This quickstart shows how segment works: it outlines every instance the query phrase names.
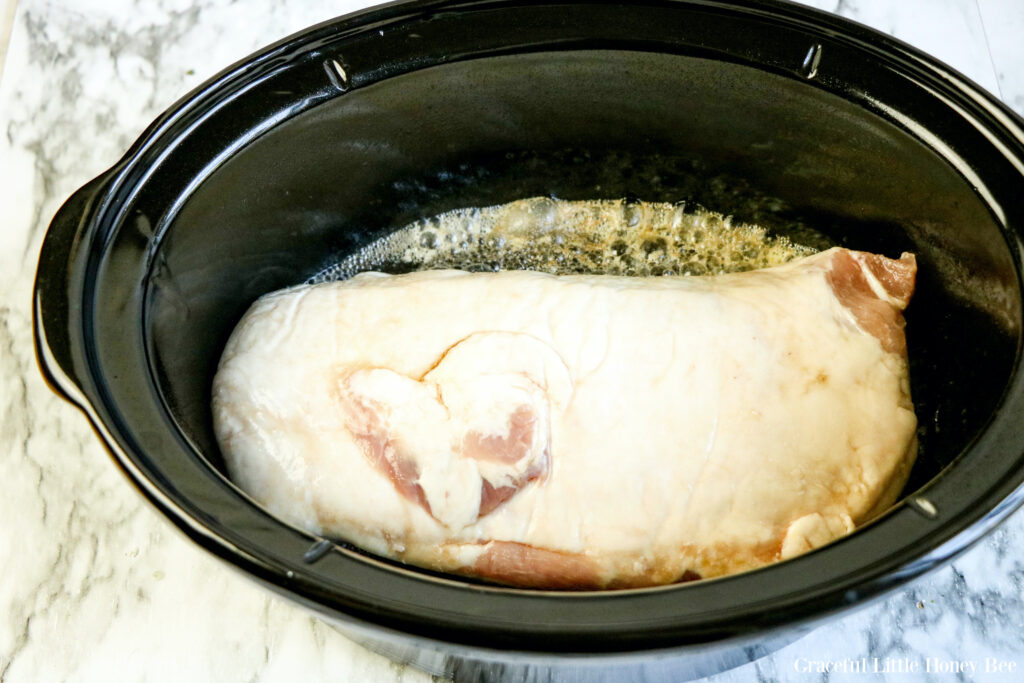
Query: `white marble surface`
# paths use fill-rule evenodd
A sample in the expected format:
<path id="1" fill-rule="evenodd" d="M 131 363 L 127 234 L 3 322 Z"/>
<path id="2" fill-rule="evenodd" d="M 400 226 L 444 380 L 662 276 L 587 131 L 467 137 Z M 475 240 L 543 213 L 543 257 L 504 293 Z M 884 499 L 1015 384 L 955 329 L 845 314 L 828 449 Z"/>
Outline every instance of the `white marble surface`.
<path id="1" fill-rule="evenodd" d="M 0 677 L 4 683 L 47 681 L 418 681 L 429 677 L 369 653 L 282 599 L 271 596 L 190 545 L 148 508 L 108 458 L 81 415 L 53 395 L 42 382 L 32 358 L 29 300 L 36 256 L 44 230 L 63 198 L 115 161 L 148 122 L 175 99 L 224 66 L 278 37 L 369 3 L 357 1 L 189 0 L 19 0 L 0 88 L 0 517 Z M 955 563 L 874 605 L 817 630 L 774 655 L 709 680 L 1020 680 L 1024 664 L 1024 512 L 1017 512 L 1008 523 Z M 814 0 L 808 3 L 879 28 L 938 56 L 1024 112 L 1024 4 L 1019 0 Z M 858 662 L 861 658 L 894 668 L 917 663 L 919 674 L 801 673 L 816 662 Z M 975 670 L 928 676 L 924 667 L 956 661 L 973 663 Z M 984 672 L 986 657 L 1016 664 L 1017 674 L 998 676 Z"/>

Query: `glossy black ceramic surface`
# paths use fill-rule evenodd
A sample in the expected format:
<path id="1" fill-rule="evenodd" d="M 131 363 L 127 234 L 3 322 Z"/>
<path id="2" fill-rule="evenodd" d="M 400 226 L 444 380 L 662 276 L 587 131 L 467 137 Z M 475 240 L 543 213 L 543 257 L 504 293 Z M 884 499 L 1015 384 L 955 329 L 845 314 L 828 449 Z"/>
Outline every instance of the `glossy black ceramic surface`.
<path id="1" fill-rule="evenodd" d="M 233 66 L 181 100 L 152 125 L 117 165 L 72 196 L 53 220 L 41 254 L 35 294 L 37 350 L 44 373 L 57 389 L 83 408 L 125 473 L 164 515 L 200 545 L 263 583 L 319 612 L 390 640 L 488 656 L 683 651 L 702 644 L 749 649 L 898 585 L 962 552 L 1021 503 L 1024 477 L 1024 378 L 1020 375 L 1024 153 L 1022 122 L 977 86 L 911 48 L 850 22 L 784 2 L 709 1 L 608 4 L 506 1 L 397 3 L 316 26 Z M 857 533 L 807 556 L 746 574 L 667 588 L 576 594 L 498 588 L 404 568 L 340 546 L 308 554 L 317 539 L 271 518 L 226 479 L 211 428 L 208 392 L 221 347 L 241 313 L 261 293 L 296 283 L 396 227 L 449 209 L 493 204 L 535 195 L 693 202 L 779 230 L 806 223 L 851 249 L 917 254 L 921 275 L 907 326 L 921 453 L 902 502 Z"/>

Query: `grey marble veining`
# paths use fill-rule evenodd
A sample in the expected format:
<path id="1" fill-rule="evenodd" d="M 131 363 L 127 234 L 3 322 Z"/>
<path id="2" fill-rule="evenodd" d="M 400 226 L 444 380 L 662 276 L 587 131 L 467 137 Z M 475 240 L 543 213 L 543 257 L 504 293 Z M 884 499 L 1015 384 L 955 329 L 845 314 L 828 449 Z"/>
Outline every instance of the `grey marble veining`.
<path id="1" fill-rule="evenodd" d="M 111 165 L 162 109 L 220 69 L 265 44 L 311 24 L 363 6 L 361 2 L 258 0 L 239 4 L 220 0 L 115 0 L 101 4 L 87 0 L 20 0 L 0 88 L 0 516 L 6 522 L 0 531 L 0 681 L 22 681 L 427 680 L 427 675 L 372 654 L 287 602 L 271 596 L 184 541 L 144 503 L 113 464 L 79 413 L 58 399 L 43 385 L 32 356 L 29 301 L 36 256 L 45 227 L 61 202 L 82 184 Z M 771 656 L 708 680 L 716 681 L 779 680 L 1018 680 L 1024 661 L 1024 512 L 1020 512 L 953 564 L 857 612 L 822 627 Z M 909 0 L 816 0 L 807 3 L 874 26 L 936 55 L 1024 112 L 1024 5 L 1017 0 Z M 901 662 L 953 667 L 955 662 L 974 662 L 975 671 L 896 673 Z M 815 663 L 863 662 L 869 672 L 815 672 Z M 983 670 L 987 658 L 1017 663 L 1018 675 L 987 675 Z"/>
<path id="2" fill-rule="evenodd" d="M 1019 113 L 1024 112 L 1024 76 L 1021 72 L 1021 55 L 1024 50 L 1021 40 L 1024 35 L 1024 4 L 1016 0 L 977 0 L 982 18 L 998 83 L 998 94 Z"/>

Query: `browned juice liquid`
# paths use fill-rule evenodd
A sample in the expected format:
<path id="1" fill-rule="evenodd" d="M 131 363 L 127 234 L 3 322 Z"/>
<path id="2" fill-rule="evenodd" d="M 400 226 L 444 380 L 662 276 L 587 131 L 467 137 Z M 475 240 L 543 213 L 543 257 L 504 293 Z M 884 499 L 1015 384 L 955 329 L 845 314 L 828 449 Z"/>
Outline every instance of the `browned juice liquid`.
<path id="1" fill-rule="evenodd" d="M 341 280 L 368 269 L 389 272 L 432 269 L 458 269 L 474 271 L 529 270 L 557 274 L 604 274 L 638 276 L 722 274 L 768 267 L 814 253 L 816 249 L 798 244 L 786 237 L 772 235 L 761 227 L 738 223 L 721 214 L 680 204 L 636 202 L 621 200 L 566 201 L 539 196 L 492 207 L 460 209 L 407 225 L 314 276 L 309 282 Z"/>

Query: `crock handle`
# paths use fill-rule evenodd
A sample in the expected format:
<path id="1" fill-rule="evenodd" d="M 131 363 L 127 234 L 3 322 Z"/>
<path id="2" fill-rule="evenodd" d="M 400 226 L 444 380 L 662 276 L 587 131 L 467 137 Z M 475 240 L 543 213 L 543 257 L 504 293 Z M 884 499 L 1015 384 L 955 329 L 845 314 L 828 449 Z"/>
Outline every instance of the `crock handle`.
<path id="1" fill-rule="evenodd" d="M 81 283 L 75 284 L 74 273 L 83 265 L 89 240 L 83 239 L 94 203 L 111 174 L 106 173 L 89 182 L 74 193 L 58 210 L 47 229 L 40 252 L 33 293 L 33 322 L 35 351 L 37 363 L 45 379 L 56 392 L 72 403 L 82 405 L 80 376 L 77 372 L 72 342 L 72 331 L 80 320 L 81 296 Z"/>

